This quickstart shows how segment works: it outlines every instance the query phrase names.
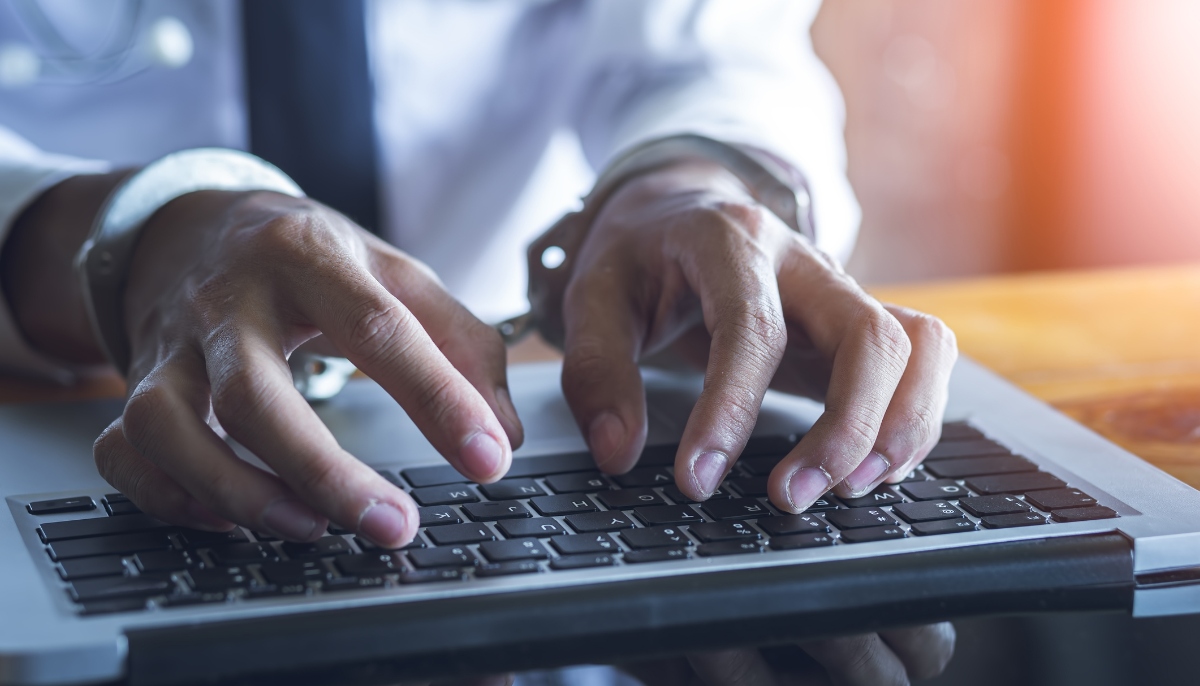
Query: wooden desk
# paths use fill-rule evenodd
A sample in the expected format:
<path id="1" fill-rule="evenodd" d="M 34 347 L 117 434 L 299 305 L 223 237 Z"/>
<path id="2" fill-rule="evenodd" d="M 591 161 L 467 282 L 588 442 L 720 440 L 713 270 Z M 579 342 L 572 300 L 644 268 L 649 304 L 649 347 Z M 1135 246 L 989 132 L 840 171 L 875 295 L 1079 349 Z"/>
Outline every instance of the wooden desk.
<path id="1" fill-rule="evenodd" d="M 1200 264 L 1179 267 L 1080 273 L 1028 275 L 873 289 L 878 297 L 940 316 L 956 331 L 962 351 L 1109 438 L 1193 486 L 1200 487 Z M 0 402 L 23 402 L 115 396 L 122 394 L 122 384 L 112 376 L 101 375 L 68 390 L 25 381 L 0 378 Z M 538 340 L 529 340 L 510 350 L 510 363 L 554 359 L 556 352 Z"/>

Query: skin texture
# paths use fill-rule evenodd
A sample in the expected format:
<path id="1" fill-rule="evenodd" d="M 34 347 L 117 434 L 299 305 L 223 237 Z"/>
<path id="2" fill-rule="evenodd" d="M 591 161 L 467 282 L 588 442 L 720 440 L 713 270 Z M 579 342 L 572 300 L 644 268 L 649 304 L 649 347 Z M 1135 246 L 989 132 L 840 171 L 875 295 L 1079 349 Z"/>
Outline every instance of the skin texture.
<path id="1" fill-rule="evenodd" d="M 292 541 L 319 538 L 330 520 L 387 548 L 405 545 L 417 531 L 417 508 L 409 496 L 343 450 L 293 387 L 285 358 L 303 343 L 346 356 L 390 393 L 452 466 L 475 481 L 491 482 L 503 476 L 524 433 L 507 392 L 504 348 L 499 335 L 452 299 L 428 268 L 316 202 L 265 192 L 205 192 L 184 195 L 158 210 L 143 230 L 129 269 L 124 304 L 132 355 L 126 410 L 95 442 L 99 472 L 144 510 L 169 522 L 219 531 L 238 524 Z M 681 491 L 701 501 L 711 493 L 745 446 L 766 389 L 775 387 L 825 400 L 827 411 L 769 477 L 770 498 L 781 510 L 800 512 L 831 487 L 846 495 L 865 493 L 884 480 L 899 480 L 936 443 L 956 349 L 952 333 L 935 318 L 875 302 L 828 257 L 756 203 L 737 179 L 716 165 L 689 161 L 628 181 L 604 206 L 580 252 L 565 295 L 564 393 L 601 469 L 612 474 L 634 467 L 646 436 L 645 398 L 636 364 L 657 355 L 685 359 L 705 371 L 704 389 L 684 432 L 674 472 Z M 117 174 L 71 178 L 50 189 L 21 215 L 0 258 L 6 295 L 26 338 L 37 348 L 68 363 L 94 364 L 103 358 L 87 324 L 71 261 L 103 199 L 122 177 Z M 806 681 L 765 661 L 756 650 L 725 651 L 630 668 L 671 684 L 897 683 L 941 670 L 953 648 L 953 629 L 940 625 L 803 645 L 824 668 Z M 222 438 L 225 431 L 272 468 L 269 472 L 236 457 Z"/>

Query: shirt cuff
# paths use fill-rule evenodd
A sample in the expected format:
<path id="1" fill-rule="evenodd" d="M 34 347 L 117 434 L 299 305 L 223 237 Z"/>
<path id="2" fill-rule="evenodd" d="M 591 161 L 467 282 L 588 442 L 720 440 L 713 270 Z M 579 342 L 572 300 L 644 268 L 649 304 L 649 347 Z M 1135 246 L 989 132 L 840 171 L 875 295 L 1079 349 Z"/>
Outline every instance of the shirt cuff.
<path id="1" fill-rule="evenodd" d="M 105 173 L 111 168 L 107 163 L 41 152 L 23 141 L 6 140 L 5 132 L 0 128 L 0 251 L 13 224 L 24 210 L 46 190 L 69 177 L 81 174 Z M 26 341 L 9 308 L 8 301 L 0 286 L 0 372 L 45 379 L 64 384 L 74 383 L 77 374 L 71 367 L 38 352 Z"/>

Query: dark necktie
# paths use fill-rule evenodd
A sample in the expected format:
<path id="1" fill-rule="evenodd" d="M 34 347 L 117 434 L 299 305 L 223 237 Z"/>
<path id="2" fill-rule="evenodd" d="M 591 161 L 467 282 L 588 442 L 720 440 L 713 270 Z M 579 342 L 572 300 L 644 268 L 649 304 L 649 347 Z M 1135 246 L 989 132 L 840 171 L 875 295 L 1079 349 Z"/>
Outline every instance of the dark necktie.
<path id="1" fill-rule="evenodd" d="M 375 138 L 372 113 L 373 93 L 368 64 L 363 0 L 243 0 L 243 31 L 249 113 L 250 151 L 282 168 L 311 197 L 337 209 L 371 231 L 379 231 L 379 212 Z"/>

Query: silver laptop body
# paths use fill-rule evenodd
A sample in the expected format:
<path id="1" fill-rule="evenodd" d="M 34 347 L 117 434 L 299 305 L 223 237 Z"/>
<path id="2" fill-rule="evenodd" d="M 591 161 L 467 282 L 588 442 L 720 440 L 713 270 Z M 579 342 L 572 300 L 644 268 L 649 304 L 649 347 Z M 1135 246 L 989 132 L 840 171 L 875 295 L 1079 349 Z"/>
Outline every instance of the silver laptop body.
<path id="1" fill-rule="evenodd" d="M 43 534 L 48 523 L 132 516 L 108 513 L 106 497 L 114 491 L 96 475 L 91 455 L 93 438 L 122 409 L 119 401 L 0 407 L 0 489 L 9 515 L 0 517 L 0 685 L 86 683 L 125 680 L 132 684 L 381 682 L 658 655 L 692 648 L 771 643 L 980 614 L 1122 608 L 1142 617 L 1200 610 L 1200 494 L 1039 402 L 967 359 L 955 368 L 946 422 L 963 423 L 1115 512 L 1117 517 L 1082 521 L 1034 507 L 1047 525 L 986 529 L 981 517 L 965 514 L 970 529 L 946 535 L 916 535 L 915 525 L 896 516 L 899 500 L 876 507 L 892 519 L 898 538 L 854 543 L 837 525 L 828 531 L 833 544 L 785 549 L 754 517 L 731 520 L 754 531 L 742 554 L 698 554 L 725 549 L 679 531 L 687 546 L 680 558 L 634 564 L 624 529 L 607 533 L 613 545 L 584 569 L 555 569 L 566 555 L 539 537 L 544 550 L 521 569 L 492 565 L 476 544 L 462 546 L 475 562 L 437 582 L 413 567 L 408 552 L 390 554 L 397 571 L 358 586 L 333 558 L 320 562 L 324 576 L 294 593 L 251 593 L 249 584 L 263 582 L 264 572 L 246 564 L 246 584 L 215 597 L 195 592 L 187 569 L 144 579 L 168 584 L 169 591 L 141 591 L 141 609 L 128 609 L 128 595 L 118 605 L 76 602 L 78 589 L 104 590 L 104 584 L 67 581 Z M 435 474 L 421 466 L 445 464 L 386 393 L 370 381 L 355 381 L 318 412 L 347 450 L 390 475 Z M 511 391 L 528 436 L 514 461 L 514 472 L 541 455 L 578 455 L 585 447 L 562 399 L 557 364 L 514 366 L 510 374 Z M 677 439 L 698 388 L 699 379 L 646 370 L 652 445 L 668 445 Z M 820 405 L 771 392 L 755 436 L 799 436 L 817 416 Z M 29 504 L 90 498 L 96 509 L 35 516 Z M 136 552 L 119 560 L 129 585 L 141 579 Z M 192 568 L 214 567 L 213 554 L 192 552 Z M 360 550 L 353 536 L 345 534 L 346 555 L 384 554 Z M 522 472 L 551 494 L 544 469 Z M 564 515 L 547 524 L 572 532 Z M 503 540 L 495 522 L 480 523 Z M 459 505 L 450 509 L 472 523 Z"/>

